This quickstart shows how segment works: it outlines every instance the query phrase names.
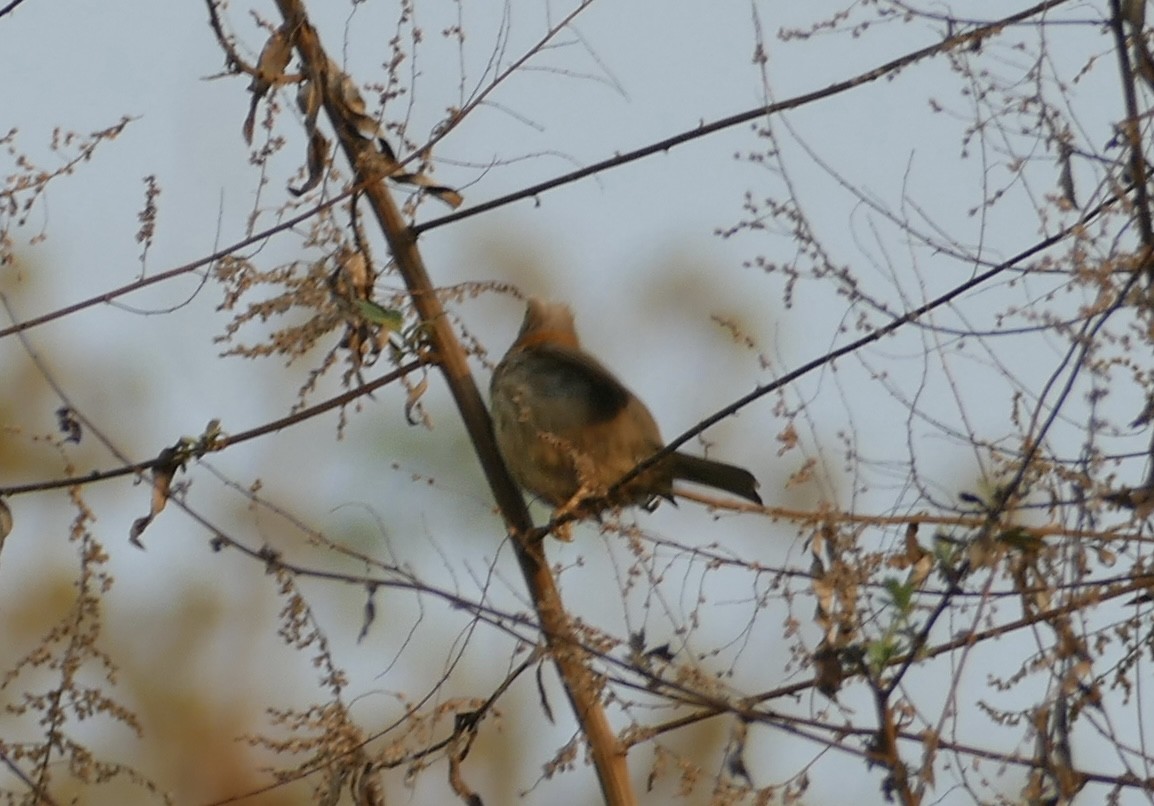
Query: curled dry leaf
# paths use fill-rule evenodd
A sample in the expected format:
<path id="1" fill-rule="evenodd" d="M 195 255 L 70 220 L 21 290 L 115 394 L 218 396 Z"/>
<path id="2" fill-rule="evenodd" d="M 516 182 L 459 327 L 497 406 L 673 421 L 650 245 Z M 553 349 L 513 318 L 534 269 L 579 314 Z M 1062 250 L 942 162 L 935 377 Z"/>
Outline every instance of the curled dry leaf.
<path id="1" fill-rule="evenodd" d="M 376 152 L 356 167 L 367 174 L 420 188 L 454 209 L 463 204 L 463 197 L 455 189 L 435 182 L 427 174 L 402 172 L 396 154 L 386 139 L 380 122 L 369 114 L 363 97 L 351 77 L 330 60 L 325 71 L 327 96 L 335 114 L 348 129 L 364 140 L 375 140 Z M 301 188 L 288 188 L 295 195 L 302 195 L 319 183 L 329 149 L 328 142 L 318 131 L 317 120 L 322 101 L 320 90 L 314 75 L 302 82 L 298 91 L 297 102 L 305 118 L 305 127 L 309 135 L 308 180 Z"/>
<path id="2" fill-rule="evenodd" d="M 370 299 L 375 278 L 369 267 L 369 261 L 362 249 L 353 249 L 346 247 L 342 247 L 337 254 L 337 260 L 340 276 L 349 285 L 349 296 L 361 299 Z"/>
<path id="3" fill-rule="evenodd" d="M 479 806 L 482 802 L 480 797 L 466 782 L 463 776 L 461 763 L 468 751 L 470 742 L 466 741 L 459 741 L 460 737 L 455 736 L 452 750 L 449 755 L 449 768 L 448 777 L 450 785 L 454 792 L 463 803 Z"/>
<path id="4" fill-rule="evenodd" d="M 317 129 L 317 121 L 322 99 L 319 88 L 313 80 L 306 80 L 299 85 L 297 103 L 305 119 L 305 127 L 309 137 L 307 157 L 307 180 L 299 189 L 289 185 L 289 191 L 295 195 L 300 196 L 317 186 L 321 181 L 329 150 L 328 139 Z"/>
<path id="5" fill-rule="evenodd" d="M 323 177 L 329 151 L 329 144 L 327 138 L 314 128 L 310 136 L 307 157 L 307 166 L 308 174 L 305 183 L 298 188 L 290 185 L 288 189 L 293 195 L 300 196 L 319 185 Z"/>
<path id="6" fill-rule="evenodd" d="M 455 209 L 463 203 L 463 196 L 457 191 L 447 186 L 436 183 L 427 174 L 399 173 L 389 177 L 394 181 L 419 187 L 423 189 L 448 206 Z"/>
<path id="7" fill-rule="evenodd" d="M 274 86 L 281 81 L 292 54 L 292 41 L 286 26 L 281 26 L 267 40 L 258 60 L 256 71 L 248 88 L 252 95 L 249 112 L 244 123 L 243 132 L 246 143 L 251 144 L 254 130 L 256 111 L 260 101 L 269 91 Z"/>
<path id="8" fill-rule="evenodd" d="M 410 425 L 417 425 L 423 422 L 427 424 L 428 420 L 427 415 L 415 415 L 415 412 L 420 405 L 420 399 L 428 388 L 428 380 L 427 375 L 422 377 L 417 383 L 409 387 L 409 393 L 404 408 L 405 416 Z"/>
<path id="9" fill-rule="evenodd" d="M 171 486 L 175 473 L 185 464 L 181 453 L 176 447 L 164 448 L 153 463 L 152 472 L 152 494 L 149 514 L 135 520 L 130 530 L 130 543 L 139 548 L 145 548 L 139 538 L 152 521 L 164 509 L 170 494 Z"/>
<path id="10" fill-rule="evenodd" d="M 382 138 L 383 134 L 379 122 L 367 114 L 366 104 L 355 83 L 349 75 L 342 70 L 330 59 L 327 71 L 329 86 L 330 101 L 336 105 L 342 118 L 351 124 L 358 134 L 365 139 Z"/>
<path id="11" fill-rule="evenodd" d="M 357 167 L 368 179 L 386 178 L 399 184 L 405 184 L 420 188 L 444 203 L 455 209 L 464 201 L 462 195 L 450 187 L 438 183 L 426 174 L 399 171 L 399 163 L 385 139 L 377 138 L 378 151 L 361 154 Z"/>
<path id="12" fill-rule="evenodd" d="M 285 69 L 290 61 L 292 52 L 292 43 L 287 26 L 281 26 L 268 38 L 260 55 L 257 67 L 257 75 L 253 77 L 249 89 L 255 94 L 264 95 L 273 86 L 283 78 Z"/>
<path id="13" fill-rule="evenodd" d="M 130 542 L 140 548 L 144 548 L 139 538 L 152 521 L 164 508 L 171 493 L 172 482 L 177 471 L 183 469 L 190 458 L 201 457 L 210 452 L 219 451 L 227 445 L 228 439 L 222 430 L 219 419 L 212 419 L 207 424 L 203 433 L 196 437 L 183 437 L 173 446 L 165 448 L 152 463 L 152 496 L 149 514 L 135 520 L 130 530 Z"/>
<path id="14" fill-rule="evenodd" d="M 250 106 L 242 127 L 242 134 L 246 144 L 251 145 L 253 140 L 256 114 L 259 103 L 260 97 L 254 93 L 250 101 Z"/>
<path id="15" fill-rule="evenodd" d="M 321 104 L 321 98 L 319 89 L 314 81 L 306 80 L 299 85 L 297 96 L 298 107 L 305 118 L 306 128 L 310 131 L 314 129 Z"/>

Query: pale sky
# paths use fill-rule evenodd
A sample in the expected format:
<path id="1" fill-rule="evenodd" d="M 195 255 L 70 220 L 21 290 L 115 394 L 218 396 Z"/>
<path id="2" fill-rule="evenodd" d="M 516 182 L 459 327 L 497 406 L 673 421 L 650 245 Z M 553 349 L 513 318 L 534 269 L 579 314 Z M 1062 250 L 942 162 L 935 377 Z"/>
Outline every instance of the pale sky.
<path id="1" fill-rule="evenodd" d="M 884 325 L 885 313 L 848 306 L 830 287 L 803 281 L 787 310 L 780 281 L 747 261 L 806 262 L 790 233 L 779 229 L 719 237 L 742 217 L 745 193 L 758 200 L 793 188 L 833 261 L 863 278 L 862 290 L 896 315 L 982 269 L 901 237 L 886 215 L 904 215 L 933 238 L 942 232 L 994 262 L 1030 245 L 1059 221 L 1039 222 L 1033 206 L 1057 190 L 1055 155 L 1038 146 L 1003 204 L 983 214 L 979 201 L 1013 179 L 995 139 L 965 143 L 965 127 L 984 112 L 940 58 L 773 121 L 786 153 L 787 177 L 745 157 L 770 145 L 747 124 L 422 236 L 421 248 L 436 283 L 508 282 L 571 302 L 586 344 L 647 400 L 667 436 L 674 436 L 748 391 L 852 338 L 859 312 Z M 144 176 L 155 175 L 162 189 L 156 239 L 143 270 L 154 275 L 242 238 L 256 195 L 269 212 L 288 197 L 284 188 L 305 160 L 292 91 L 282 91 L 276 135 L 288 138 L 262 187 L 240 130 L 248 105 L 245 77 L 218 77 L 224 62 L 201 3 L 29 0 L 0 22 L 0 49 L 10 77 L 0 84 L 0 133 L 18 127 L 14 148 L 50 170 L 64 158 L 45 149 L 55 128 L 84 135 L 132 117 L 123 134 L 50 188 L 13 239 L 24 268 L 19 287 L 0 279 L 24 319 L 131 282 L 142 274 L 137 214 L 144 204 Z M 438 180 L 460 188 L 468 206 L 738 112 L 824 86 L 940 40 L 943 31 L 928 23 L 874 25 L 858 39 L 843 33 L 780 43 L 778 29 L 821 19 L 845 3 L 598 2 L 435 148 Z M 964 438 L 968 428 L 995 441 L 1011 432 L 1006 401 L 1014 383 L 1035 391 L 1054 366 L 1059 347 L 1037 338 L 1000 359 L 1003 373 L 982 350 L 916 331 L 804 379 L 783 397 L 787 408 L 808 404 L 800 451 L 778 455 L 785 420 L 771 395 L 710 432 L 719 456 L 751 467 L 768 502 L 812 507 L 822 496 L 878 514 L 903 514 L 919 500 L 905 485 L 911 460 L 944 502 L 985 471 Z M 259 477 L 266 497 L 334 537 L 358 529 L 366 551 L 385 537 L 397 560 L 473 596 L 494 557 L 499 555 L 495 600 L 512 609 L 523 589 L 475 461 L 460 461 L 463 434 L 436 375 L 430 377 L 431 432 L 402 426 L 402 390 L 384 390 L 355 414 L 339 443 L 333 414 L 210 459 L 243 488 Z M 216 419 L 231 433 L 286 415 L 313 361 L 220 359 L 220 288 L 189 275 L 29 332 L 32 344 L 57 371 L 77 405 L 99 413 L 101 428 L 137 461 Z M 421 139 L 485 77 L 486 64 L 511 64 L 572 6 L 514 1 L 416 5 L 426 44 L 417 52 L 415 92 L 385 109 L 388 121 L 408 110 L 410 138 Z M 211 555 L 204 530 L 172 508 L 146 533 L 146 555 L 120 539 L 147 507 L 147 489 L 120 480 L 91 491 L 122 587 L 113 612 L 162 613 L 166 591 L 212 582 L 239 608 L 259 572 L 250 563 Z M 356 644 L 361 598 L 344 592 L 320 604 L 357 679 L 354 692 L 403 689 L 444 664 L 460 615 L 429 599 L 425 617 L 442 619 L 429 658 L 405 654 L 391 676 L 375 677 L 416 615 L 414 601 L 389 599 L 396 623 L 377 625 L 368 646 Z M 669 624 L 615 595 L 629 553 L 587 526 L 574 544 L 552 546 L 568 600 L 580 614 L 624 635 L 642 625 L 657 634 Z M 689 503 L 638 518 L 646 530 L 695 546 L 720 540 L 739 557 L 804 569 L 810 561 L 793 529 L 754 518 L 714 518 Z M 362 84 L 382 81 L 396 4 L 323 2 L 310 9 L 328 51 Z M 669 609 L 684 619 L 699 585 L 713 602 L 698 650 L 751 618 L 749 578 L 708 575 L 691 563 Z M 203 468 L 193 468 L 190 499 L 253 544 L 297 543 L 274 518 L 251 514 Z M 764 688 L 807 673 L 767 681 L 757 672 L 784 667 L 774 643 L 787 612 L 776 604 L 758 618 L 745 650 L 727 649 L 717 667 L 735 669 L 733 684 Z M 1102 149 L 1119 106 L 1112 75 L 1100 69 L 1070 85 L 1084 142 Z M 522 313 L 518 300 L 492 295 L 454 307 L 494 360 L 511 340 Z M 817 747 L 759 730 L 746 761 L 759 787 L 782 780 L 820 752 Z M 1048 69 L 1069 82 L 1091 54 L 1109 50 L 1106 36 L 1087 27 L 1047 29 Z M 1039 287 L 996 287 L 938 320 L 944 325 L 988 327 L 995 312 L 1044 294 Z M 809 803 L 835 803 L 850 785 L 876 793 L 879 775 L 841 757 L 836 778 L 814 776 Z M 527 707 L 546 733 L 515 786 L 528 790 L 551 751 L 569 739 L 571 723 L 546 728 L 526 683 Z M 234 3 L 226 17 L 252 59 L 263 43 L 248 11 L 275 20 L 274 5 Z M 245 253 L 267 267 L 288 259 L 317 259 L 294 235 Z M 59 535 L 69 513 L 41 512 L 17 501 L 17 526 Z M 1033 33 L 1009 33 L 990 60 L 1009 78 L 1028 69 L 1028 57 L 1005 44 Z M 0 567 L 3 574 L 44 549 L 17 530 Z M 919 363 L 922 350 L 958 348 L 954 375 L 941 375 Z M 711 315 L 735 318 L 757 343 L 753 351 L 734 346 Z M 956 434 L 893 406 L 895 392 L 938 414 Z M 786 483 L 810 456 L 819 460 L 819 481 L 797 488 Z M 985 691 L 982 657 L 965 676 L 962 702 Z M 459 12 L 468 36 L 461 52 L 439 34 Z M 845 432 L 869 467 L 855 476 L 844 472 Z M 770 49 L 764 76 L 754 62 L 756 16 Z M 52 431 L 52 409 L 27 414 L 26 433 Z M 563 785 L 544 781 L 523 802 L 551 803 Z M 966 803 L 970 795 L 942 780 L 935 803 Z M 1007 11 L 1002 1 L 964 4 L 975 19 Z M 117 464 L 107 453 L 91 450 L 79 472 Z M 0 362 L 24 362 L 18 343 L 0 343 Z M 585 792 L 593 773 L 582 768 L 563 784 Z M 417 219 L 442 216 L 448 209 L 427 199 Z M 1101 176 L 1079 165 L 1087 196 Z M 113 355 L 114 375 L 93 377 L 87 365 L 106 366 Z M 440 773 L 427 774 L 420 786 L 442 793 Z M 339 391 L 330 379 L 312 402 Z M 307 675 L 284 682 L 307 690 Z M 554 711 L 568 707 L 554 687 Z M 787 706 L 824 709 L 824 700 Z M 30 482 L 2 473 L 0 484 Z M 927 699 L 945 695 L 925 682 Z"/>

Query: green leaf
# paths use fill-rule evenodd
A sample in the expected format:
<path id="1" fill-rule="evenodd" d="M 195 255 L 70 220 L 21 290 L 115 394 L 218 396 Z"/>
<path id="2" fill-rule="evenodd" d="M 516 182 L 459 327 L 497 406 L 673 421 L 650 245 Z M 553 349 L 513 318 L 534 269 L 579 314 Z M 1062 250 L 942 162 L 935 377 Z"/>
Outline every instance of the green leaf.
<path id="1" fill-rule="evenodd" d="M 395 309 L 389 309 L 368 300 L 358 299 L 354 301 L 358 311 L 363 318 L 370 323 L 378 325 L 390 332 L 396 332 L 400 330 L 403 323 L 403 316 L 401 312 Z"/>
<path id="2" fill-rule="evenodd" d="M 892 658 L 899 653 L 900 648 L 897 642 L 890 638 L 884 638 L 869 643 L 867 647 L 867 661 L 869 666 L 876 673 L 880 673 Z"/>
<path id="3" fill-rule="evenodd" d="M 883 584 L 885 588 L 890 595 L 894 606 L 903 614 L 908 614 L 911 605 L 913 590 L 911 586 L 902 582 L 894 577 L 887 577 Z"/>

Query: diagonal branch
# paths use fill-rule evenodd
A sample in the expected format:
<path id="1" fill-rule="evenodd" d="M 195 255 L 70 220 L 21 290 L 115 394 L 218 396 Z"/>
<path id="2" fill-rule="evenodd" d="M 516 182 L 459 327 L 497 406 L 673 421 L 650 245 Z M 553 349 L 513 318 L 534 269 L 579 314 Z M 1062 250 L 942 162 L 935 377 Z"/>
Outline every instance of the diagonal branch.
<path id="1" fill-rule="evenodd" d="M 302 0 L 276 0 L 287 25 L 296 32 L 295 45 L 306 74 L 321 94 L 323 106 L 337 137 L 385 237 L 420 318 L 426 327 L 446 382 L 457 405 L 493 494 L 514 538 L 513 545 L 555 663 L 592 754 L 605 800 L 609 804 L 635 804 L 630 786 L 624 752 L 610 726 L 599 697 L 600 686 L 574 634 L 544 555 L 543 542 L 526 540 L 533 526 L 522 496 L 504 466 L 496 446 L 488 413 L 467 363 L 466 356 L 448 321 L 417 246 L 415 232 L 408 226 L 384 182 L 366 174 L 381 160 L 374 142 L 360 135 L 354 122 L 348 119 L 346 105 L 331 95 L 328 74 L 332 66 L 315 29 L 309 24 Z"/>

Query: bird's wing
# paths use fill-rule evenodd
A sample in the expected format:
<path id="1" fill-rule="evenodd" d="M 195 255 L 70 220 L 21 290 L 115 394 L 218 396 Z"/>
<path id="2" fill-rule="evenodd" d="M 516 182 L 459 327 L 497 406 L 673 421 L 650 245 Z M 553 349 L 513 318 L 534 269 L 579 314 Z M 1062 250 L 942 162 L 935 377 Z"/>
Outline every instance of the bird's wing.
<path id="1" fill-rule="evenodd" d="M 582 419 L 591 423 L 607 421 L 618 415 L 628 404 L 632 394 L 611 372 L 593 357 L 581 351 L 561 346 L 543 345 L 534 349 L 532 359 L 536 366 L 537 392 L 548 397 L 563 398 L 570 402 L 577 400 L 585 401 L 585 405 Z"/>

